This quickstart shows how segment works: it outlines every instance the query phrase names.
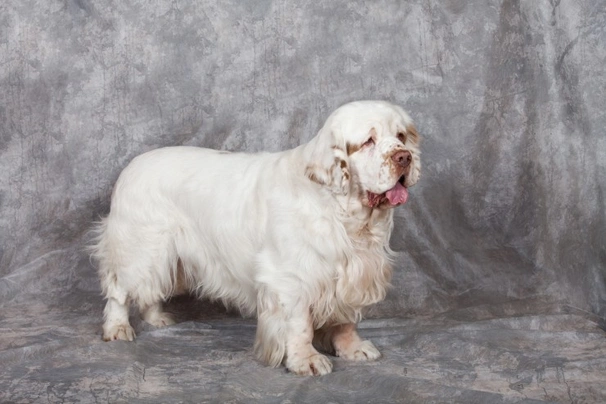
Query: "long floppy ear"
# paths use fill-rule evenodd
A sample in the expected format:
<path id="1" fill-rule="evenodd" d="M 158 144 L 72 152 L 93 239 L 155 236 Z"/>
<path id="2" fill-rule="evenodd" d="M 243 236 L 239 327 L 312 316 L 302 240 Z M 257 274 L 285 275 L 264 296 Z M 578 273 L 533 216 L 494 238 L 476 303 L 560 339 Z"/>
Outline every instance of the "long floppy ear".
<path id="1" fill-rule="evenodd" d="M 336 136 L 334 130 L 327 124 L 321 129 L 316 137 L 310 141 L 306 147 L 306 160 L 305 175 L 312 181 L 326 187 L 330 188 L 333 193 L 346 195 L 349 191 L 350 172 L 349 167 L 348 157 L 344 147 L 343 141 Z"/>

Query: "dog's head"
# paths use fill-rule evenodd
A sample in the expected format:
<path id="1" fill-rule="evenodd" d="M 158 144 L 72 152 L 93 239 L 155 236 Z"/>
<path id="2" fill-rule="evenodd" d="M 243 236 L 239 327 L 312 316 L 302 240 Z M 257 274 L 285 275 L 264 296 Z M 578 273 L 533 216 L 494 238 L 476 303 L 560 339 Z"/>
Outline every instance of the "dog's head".
<path id="1" fill-rule="evenodd" d="M 389 208 L 405 203 L 408 197 L 408 188 L 418 182 L 421 167 L 419 146 L 420 138 L 408 114 L 401 107 L 382 101 L 359 101 L 343 105 L 331 114 L 317 136 L 310 144 L 312 149 L 306 170 L 307 176 L 313 181 L 330 188 L 336 193 L 345 194 L 356 191 L 364 204 L 372 208 Z"/>

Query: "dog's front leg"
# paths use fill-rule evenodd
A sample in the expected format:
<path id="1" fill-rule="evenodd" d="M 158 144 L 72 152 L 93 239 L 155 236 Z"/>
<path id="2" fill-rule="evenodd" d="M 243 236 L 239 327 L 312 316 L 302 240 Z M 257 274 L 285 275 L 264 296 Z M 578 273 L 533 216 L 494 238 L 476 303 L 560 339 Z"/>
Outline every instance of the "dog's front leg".
<path id="1" fill-rule="evenodd" d="M 299 375 L 323 375 L 332 372 L 332 363 L 327 357 L 321 354 L 312 346 L 312 342 L 314 335 L 314 331 L 308 307 L 304 308 L 300 307 L 290 313 L 291 315 L 287 322 L 287 328 L 286 353 L 285 364 L 289 371 Z"/>
<path id="2" fill-rule="evenodd" d="M 304 304 L 297 296 L 290 294 L 280 294 L 266 287 L 259 289 L 257 306 L 258 316 L 257 333 L 255 343 L 255 354 L 263 362 L 271 366 L 277 366 L 283 363 L 291 372 L 300 375 L 323 375 L 331 372 L 332 364 L 328 358 L 318 352 L 312 345 L 314 333 L 309 306 Z"/>

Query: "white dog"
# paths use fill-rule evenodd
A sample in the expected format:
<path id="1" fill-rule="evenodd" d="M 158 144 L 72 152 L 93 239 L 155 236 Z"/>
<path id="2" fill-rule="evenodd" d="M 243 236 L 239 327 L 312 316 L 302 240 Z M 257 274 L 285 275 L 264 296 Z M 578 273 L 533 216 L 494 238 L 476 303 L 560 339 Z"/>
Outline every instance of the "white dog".
<path id="1" fill-rule="evenodd" d="M 361 101 L 344 105 L 331 114 L 319 133 L 308 143 L 284 152 L 255 154 L 233 153 L 190 147 L 168 147 L 148 152 L 134 159 L 122 172 L 113 191 L 110 214 L 99 225 L 93 255 L 99 262 L 101 283 L 107 302 L 104 312 L 103 336 L 105 340 L 132 340 L 136 336 L 128 318 L 128 304 L 136 302 L 144 320 L 157 327 L 175 323 L 162 309 L 162 303 L 173 295 L 187 291 L 221 301 L 259 319 L 254 351 L 259 359 L 272 366 L 283 364 L 292 372 L 302 375 L 323 375 L 332 371 L 332 362 L 315 348 L 352 360 L 375 360 L 381 355 L 371 342 L 359 339 L 356 328 L 365 307 L 383 300 L 391 277 L 392 252 L 388 244 L 393 225 L 393 207 L 405 203 L 408 197 L 408 188 L 418 181 L 421 167 L 418 135 L 409 116 L 399 107 L 383 101 Z"/>

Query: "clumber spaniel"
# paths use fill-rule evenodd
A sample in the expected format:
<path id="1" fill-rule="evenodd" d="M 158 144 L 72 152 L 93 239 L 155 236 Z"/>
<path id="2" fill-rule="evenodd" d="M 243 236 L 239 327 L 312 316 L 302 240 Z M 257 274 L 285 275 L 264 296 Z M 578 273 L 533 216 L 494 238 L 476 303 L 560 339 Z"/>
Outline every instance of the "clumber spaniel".
<path id="1" fill-rule="evenodd" d="M 332 362 L 315 348 L 352 360 L 375 360 L 381 355 L 371 342 L 360 339 L 355 329 L 365 308 L 384 299 L 391 275 L 392 252 L 388 244 L 393 225 L 393 207 L 403 204 L 408 200 L 408 188 L 418 181 L 421 167 L 418 135 L 408 114 L 399 107 L 383 101 L 360 101 L 344 105 L 331 114 L 315 138 L 308 143 L 284 152 L 251 154 L 226 152 L 192 147 L 166 147 L 137 156 L 122 172 L 114 188 L 109 216 L 99 223 L 93 253 L 98 262 L 103 292 L 107 300 L 104 312 L 103 339 L 132 341 L 136 335 L 128 320 L 128 304 L 137 303 L 144 321 L 159 327 L 175 323 L 162 309 L 162 302 L 178 293 L 193 292 L 238 308 L 246 315 L 256 315 L 258 322 L 254 351 L 260 360 L 272 366 L 283 364 L 292 372 L 302 375 L 322 375 L 332 371 Z"/>

